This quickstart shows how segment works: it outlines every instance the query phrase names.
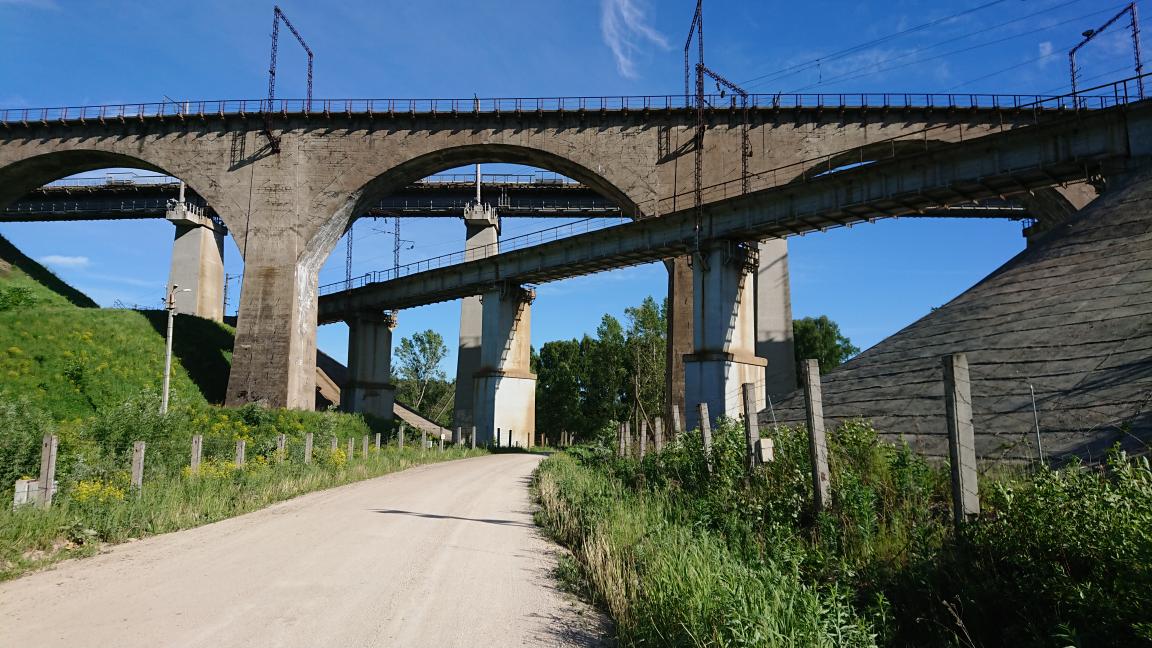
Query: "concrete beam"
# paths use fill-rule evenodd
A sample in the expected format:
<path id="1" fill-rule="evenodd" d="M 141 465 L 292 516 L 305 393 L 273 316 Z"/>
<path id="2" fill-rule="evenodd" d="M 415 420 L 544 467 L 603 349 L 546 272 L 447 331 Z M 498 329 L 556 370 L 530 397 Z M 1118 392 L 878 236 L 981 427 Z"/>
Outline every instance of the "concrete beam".
<path id="1" fill-rule="evenodd" d="M 340 398 L 342 411 L 366 413 L 385 420 L 392 420 L 394 411 L 395 387 L 391 382 L 390 370 L 392 346 L 392 332 L 397 322 L 391 314 L 378 313 L 360 313 L 348 320 L 349 335 L 348 354 L 348 383 L 341 389 Z"/>
<path id="2" fill-rule="evenodd" d="M 473 376 L 480 369 L 483 320 L 483 310 L 480 295 L 462 297 L 460 319 L 459 340 L 453 422 L 455 427 L 470 427 L 474 425 L 474 397 Z M 465 246 L 467 260 L 474 260 L 498 253 L 499 229 L 499 218 L 494 208 L 489 205 L 470 204 L 465 212 L 466 241 Z"/>
<path id="3" fill-rule="evenodd" d="M 536 375 L 531 373 L 530 354 L 531 303 L 534 299 L 534 291 L 510 285 L 485 293 L 482 298 L 483 326 L 480 369 L 474 374 L 474 419 L 479 443 L 485 444 L 494 442 L 497 428 L 506 436 L 500 443 L 506 443 L 510 431 L 512 444 L 530 448 L 535 434 L 535 397 Z"/>

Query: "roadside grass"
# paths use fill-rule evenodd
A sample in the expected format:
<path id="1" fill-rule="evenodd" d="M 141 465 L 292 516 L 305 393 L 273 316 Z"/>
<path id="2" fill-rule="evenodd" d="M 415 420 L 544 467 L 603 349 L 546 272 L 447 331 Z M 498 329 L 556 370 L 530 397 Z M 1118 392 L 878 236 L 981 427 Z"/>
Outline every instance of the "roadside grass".
<path id="1" fill-rule="evenodd" d="M 47 510 L 31 506 L 0 509 L 0 581 L 10 579 L 66 558 L 92 555 L 105 545 L 193 527 L 250 512 L 293 497 L 403 470 L 411 466 L 483 455 L 483 451 L 452 448 L 440 451 L 385 447 L 378 451 L 371 447 L 368 456 L 347 460 L 343 446 L 333 451 L 325 447 L 314 450 L 313 463 L 305 466 L 299 457 L 290 457 L 283 463 L 277 463 L 275 455 L 249 455 L 243 469 L 238 469 L 229 459 L 215 458 L 206 460 L 197 476 L 186 470 L 146 480 L 138 493 L 131 490 L 127 471 L 117 471 L 104 478 L 92 478 L 69 482 Z"/>
<path id="2" fill-rule="evenodd" d="M 615 618 L 622 645 L 721 646 L 1123 646 L 1152 645 L 1152 472 L 1146 459 L 1114 454 L 1105 466 L 1071 465 L 1058 471 L 1038 466 L 999 471 L 981 483 L 984 515 L 957 534 L 952 527 L 946 467 L 928 463 L 905 448 L 881 443 L 872 427 L 862 422 L 847 423 L 829 434 L 833 495 L 831 510 L 814 516 L 806 433 L 801 427 L 775 429 L 776 460 L 745 475 L 743 427 L 729 420 L 715 430 L 709 474 L 698 434 L 687 434 L 642 461 L 617 458 L 610 447 L 578 447 L 543 461 L 537 473 L 538 523 L 573 551 L 580 574 L 567 567 L 559 574 L 574 588 L 582 587 Z"/>

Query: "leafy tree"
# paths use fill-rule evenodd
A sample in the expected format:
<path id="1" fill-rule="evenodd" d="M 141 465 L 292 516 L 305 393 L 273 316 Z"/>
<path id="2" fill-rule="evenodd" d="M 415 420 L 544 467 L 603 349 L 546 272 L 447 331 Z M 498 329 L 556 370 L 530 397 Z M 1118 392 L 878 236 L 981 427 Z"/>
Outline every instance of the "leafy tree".
<path id="1" fill-rule="evenodd" d="M 666 302 L 660 306 L 650 295 L 644 299 L 640 306 L 626 309 L 625 313 L 629 324 L 626 336 L 628 367 L 631 379 L 632 405 L 646 420 L 662 415 L 666 398 L 665 370 L 666 364 Z"/>
<path id="2" fill-rule="evenodd" d="M 583 360 L 581 356 L 581 343 L 574 340 L 561 340 L 546 343 L 542 346 L 536 361 L 538 425 L 541 429 L 554 436 L 565 430 L 579 434 L 582 430 L 583 418 L 580 414 Z"/>
<path id="3" fill-rule="evenodd" d="M 454 394 L 454 384 L 447 381 L 445 373 L 440 366 L 449 351 L 441 335 L 430 329 L 402 338 L 394 354 L 398 388 L 397 397 L 425 417 L 436 420 L 437 410 L 444 407 L 444 401 L 451 401 Z"/>
<path id="4" fill-rule="evenodd" d="M 821 373 L 827 373 L 861 351 L 849 339 L 842 334 L 837 324 L 824 315 L 816 318 L 808 317 L 793 321 L 795 353 L 798 377 L 803 375 L 803 361 L 810 358 L 818 359 Z"/>
<path id="5" fill-rule="evenodd" d="M 581 343 L 584 365 L 583 377 L 584 385 L 581 409 L 584 422 L 584 438 L 589 438 L 593 434 L 612 422 L 623 420 L 627 415 L 631 380 L 628 369 L 625 335 L 621 323 L 613 316 L 605 314 L 597 329 L 595 338 L 585 336 Z"/>

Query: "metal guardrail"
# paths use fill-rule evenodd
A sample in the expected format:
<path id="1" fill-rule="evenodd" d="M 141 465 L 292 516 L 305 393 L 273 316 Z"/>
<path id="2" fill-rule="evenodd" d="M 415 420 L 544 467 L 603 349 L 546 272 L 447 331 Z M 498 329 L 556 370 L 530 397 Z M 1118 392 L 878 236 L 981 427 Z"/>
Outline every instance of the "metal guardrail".
<path id="1" fill-rule="evenodd" d="M 242 99 L 31 108 L 0 109 L 0 125 L 6 126 L 95 121 L 101 123 L 151 119 L 206 119 L 210 117 L 282 115 L 328 116 L 335 115 L 439 115 L 565 112 L 590 112 L 695 109 L 692 98 L 678 95 L 457 99 L 420 98 L 414 99 Z M 770 94 L 748 95 L 748 107 L 755 109 L 783 109 L 802 108 L 825 109 L 904 109 L 919 108 L 944 109 L 1103 109 L 1138 98 L 1136 85 L 1128 86 L 1130 79 L 1071 95 L 1051 96 L 1022 94 L 902 93 Z M 741 107 L 734 96 L 706 95 L 705 102 L 710 109 L 733 109 Z M 1109 88 L 1112 92 L 1096 92 L 1101 88 Z"/>
<path id="2" fill-rule="evenodd" d="M 394 279 L 429 270 L 442 268 L 492 256 L 496 254 L 527 248 L 575 235 L 612 227 L 625 222 L 632 222 L 629 218 L 622 217 L 617 219 L 605 218 L 589 218 L 507 239 L 472 249 L 459 251 L 403 265 L 396 268 L 371 272 L 350 279 L 319 286 L 319 294 L 324 295 L 361 287 L 370 284 Z"/>
<path id="3" fill-rule="evenodd" d="M 78 187 L 135 186 L 143 185 L 148 186 L 161 186 L 171 184 L 179 184 L 180 180 L 170 176 L 158 174 L 139 174 L 128 172 L 122 173 L 107 173 L 102 176 L 82 177 L 72 177 L 56 180 L 44 186 L 45 189 Z"/>

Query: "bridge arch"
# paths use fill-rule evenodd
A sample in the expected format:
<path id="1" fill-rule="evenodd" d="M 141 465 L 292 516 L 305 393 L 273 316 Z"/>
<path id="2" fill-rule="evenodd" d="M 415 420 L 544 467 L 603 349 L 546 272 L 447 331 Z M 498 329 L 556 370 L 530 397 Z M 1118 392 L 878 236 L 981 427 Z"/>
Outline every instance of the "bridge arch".
<path id="1" fill-rule="evenodd" d="M 535 147 L 506 144 L 468 144 L 448 147 L 418 155 L 391 166 L 368 170 L 364 183 L 350 193 L 348 197 L 322 226 L 306 248 L 302 259 L 308 267 L 318 269 L 333 251 L 340 238 L 356 218 L 381 198 L 414 182 L 444 170 L 479 163 L 505 163 L 531 166 L 562 174 L 586 185 L 619 205 L 623 215 L 635 218 L 642 214 L 638 199 L 600 173 L 573 159 Z"/>
<path id="2" fill-rule="evenodd" d="M 96 148 L 85 148 L 64 149 L 31 155 L 7 163 L 0 157 L 0 210 L 36 189 L 57 180 L 88 171 L 112 168 L 128 168 L 155 172 L 176 178 L 206 201 L 230 230 L 239 232 L 243 222 L 240 216 L 230 211 L 231 203 L 216 191 L 217 184 L 190 164 L 177 165 L 153 160 L 145 152 L 147 147 L 140 147 L 137 155 Z"/>

